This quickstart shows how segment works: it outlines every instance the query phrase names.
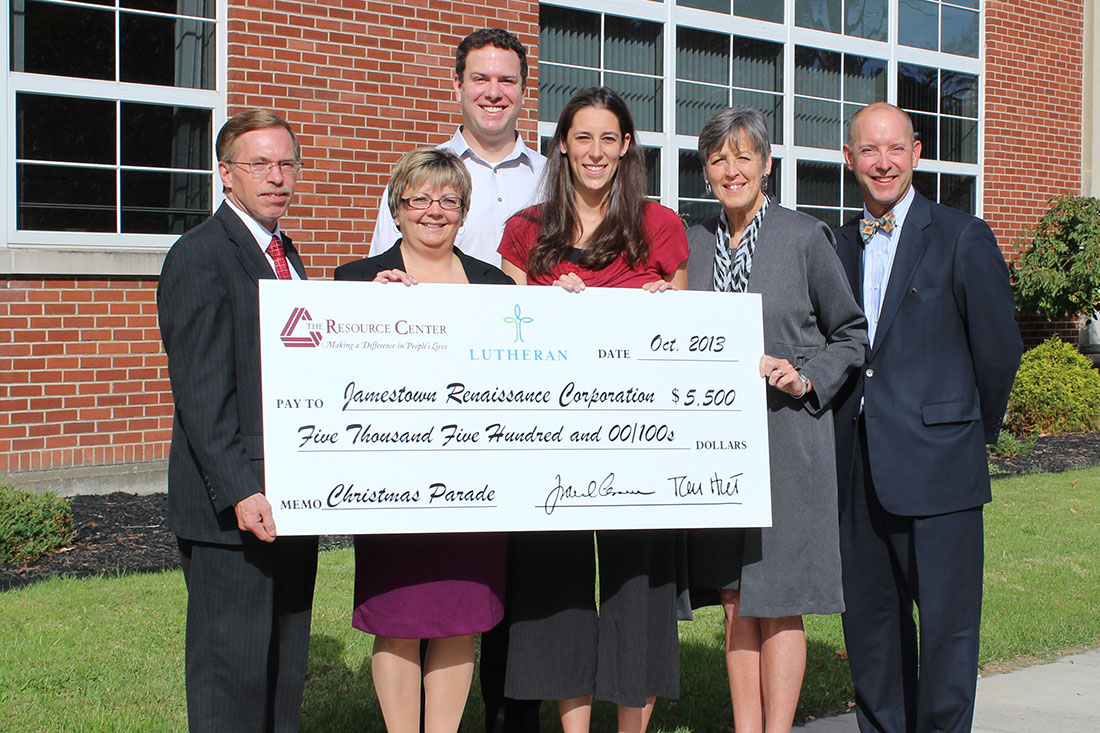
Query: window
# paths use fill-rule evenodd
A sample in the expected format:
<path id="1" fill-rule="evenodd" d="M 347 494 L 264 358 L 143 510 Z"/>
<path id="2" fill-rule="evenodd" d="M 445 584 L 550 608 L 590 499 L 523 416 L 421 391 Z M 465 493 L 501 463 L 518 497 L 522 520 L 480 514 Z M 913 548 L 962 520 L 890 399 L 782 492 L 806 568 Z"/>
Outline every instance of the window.
<path id="1" fill-rule="evenodd" d="M 564 100 L 585 85 L 604 83 L 623 93 L 636 117 L 647 152 L 649 192 L 693 221 L 717 212 L 716 200 L 706 192 L 696 150 L 697 136 L 708 117 L 726 105 L 750 105 L 762 111 L 768 123 L 774 161 L 768 191 L 784 203 L 837 226 L 862 210 L 861 192 L 843 162 L 842 148 L 850 119 L 858 108 L 875 101 L 889 101 L 910 112 L 924 149 L 915 179 L 916 188 L 931 198 L 972 213 L 980 213 L 980 89 L 983 63 L 978 35 L 980 15 L 979 0 L 795 0 L 789 3 L 760 0 L 668 0 L 634 4 L 635 18 L 623 18 L 625 4 L 618 0 L 558 0 L 541 5 L 539 135 L 550 136 Z"/>
<path id="2" fill-rule="evenodd" d="M 607 85 L 618 91 L 629 105 L 638 130 L 659 131 L 663 130 L 663 29 L 661 24 L 632 18 L 543 6 L 540 11 L 540 106 L 540 120 L 555 122 L 562 107 L 575 93 L 589 86 Z"/>
<path id="3" fill-rule="evenodd" d="M 204 220 L 211 213 L 211 110 L 29 93 L 16 93 L 16 175 L 17 205 L 16 226 L 18 230 L 163 234 L 181 234 Z"/>
<path id="4" fill-rule="evenodd" d="M 967 163 L 978 163 L 978 79 L 976 75 L 954 72 L 911 64 L 898 64 L 898 106 L 909 112 L 922 144 L 922 159 L 939 160 Z"/>
<path id="5" fill-rule="evenodd" d="M 733 4 L 732 13 L 738 16 L 768 21 L 778 23 L 783 23 L 784 3 L 773 0 L 732 0 Z M 729 14 L 731 10 L 731 0 L 677 0 L 677 5 L 684 7 L 695 8 Z"/>
<path id="6" fill-rule="evenodd" d="M 798 210 L 813 215 L 831 227 L 835 228 L 843 224 L 855 215 L 862 213 L 863 203 L 861 193 L 853 175 L 847 169 L 845 164 L 803 160 L 798 162 L 797 175 Z"/>
<path id="7" fill-rule="evenodd" d="M 899 0 L 899 41 L 902 45 L 977 58 L 979 54 L 979 0 Z"/>
<path id="8" fill-rule="evenodd" d="M 219 31 L 216 0 L 14 0 L 10 1 L 8 96 L 15 155 L 0 166 L 8 183 L 6 242 L 8 249 L 35 248 L 42 250 L 164 250 L 178 235 L 210 216 L 215 194 L 213 132 L 223 109 L 217 53 Z"/>
<path id="9" fill-rule="evenodd" d="M 888 17 L 887 0 L 796 0 L 796 25 L 800 27 L 882 41 L 887 40 L 887 21 Z"/>
<path id="10" fill-rule="evenodd" d="M 783 81 L 782 76 L 783 45 L 778 43 L 681 27 L 677 31 L 677 56 L 676 117 L 678 134 L 697 135 L 705 122 L 715 111 L 730 105 L 752 106 L 762 111 L 769 124 L 769 134 L 773 142 L 782 144 Z"/>
<path id="11" fill-rule="evenodd" d="M 873 102 L 886 100 L 886 60 L 878 59 L 801 46 L 795 47 L 795 145 L 836 150 L 844 143 L 848 121 L 859 108 Z"/>

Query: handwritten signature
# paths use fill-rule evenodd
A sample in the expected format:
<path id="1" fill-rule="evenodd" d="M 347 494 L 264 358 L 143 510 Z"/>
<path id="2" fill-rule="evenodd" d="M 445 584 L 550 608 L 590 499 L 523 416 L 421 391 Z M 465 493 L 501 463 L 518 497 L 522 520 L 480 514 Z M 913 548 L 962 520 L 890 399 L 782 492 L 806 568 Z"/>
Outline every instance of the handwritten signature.
<path id="1" fill-rule="evenodd" d="M 564 485 L 560 473 L 555 476 L 555 485 L 547 495 L 543 508 L 547 515 L 552 514 L 562 500 L 582 499 L 591 499 L 599 497 L 609 497 L 623 495 L 653 495 L 656 491 L 647 491 L 636 489 L 616 489 L 613 485 L 615 475 L 612 471 L 602 481 L 590 480 L 586 485 L 576 489 L 571 485 Z"/>

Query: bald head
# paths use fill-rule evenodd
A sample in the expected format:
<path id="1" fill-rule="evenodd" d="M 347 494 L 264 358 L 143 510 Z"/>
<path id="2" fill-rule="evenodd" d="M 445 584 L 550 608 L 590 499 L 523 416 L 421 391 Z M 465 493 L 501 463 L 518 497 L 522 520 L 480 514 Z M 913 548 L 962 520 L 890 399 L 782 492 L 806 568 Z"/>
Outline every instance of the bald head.
<path id="1" fill-rule="evenodd" d="M 850 121 L 848 131 L 848 144 L 853 145 L 862 119 L 866 117 L 874 118 L 895 116 L 901 120 L 910 143 L 915 141 L 914 129 L 911 117 L 906 112 L 895 106 L 885 102 L 876 102 L 862 108 L 855 113 Z"/>

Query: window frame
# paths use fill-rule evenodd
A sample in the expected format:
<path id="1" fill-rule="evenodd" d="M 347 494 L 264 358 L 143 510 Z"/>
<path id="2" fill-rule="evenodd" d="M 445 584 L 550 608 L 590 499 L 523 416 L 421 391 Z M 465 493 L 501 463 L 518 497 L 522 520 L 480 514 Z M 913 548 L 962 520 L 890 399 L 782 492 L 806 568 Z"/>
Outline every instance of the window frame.
<path id="1" fill-rule="evenodd" d="M 18 230 L 17 145 L 15 131 L 16 95 L 20 93 L 42 94 L 93 99 L 116 103 L 128 102 L 207 109 L 211 110 L 211 202 L 215 209 L 222 199 L 212 138 L 226 121 L 226 99 L 228 50 L 227 27 L 228 0 L 215 0 L 215 88 L 211 90 L 91 79 L 12 71 L 10 7 L 0 39 L 0 49 L 7 73 L 0 80 L 0 92 L 9 110 L 0 121 L 0 133 L 5 141 L 0 169 L 6 191 L 0 213 L 0 229 L 4 238 L 0 245 L 0 273 L 7 275 L 91 275 L 146 276 L 159 274 L 165 253 L 178 238 L 179 234 L 149 234 Z M 118 163 L 120 121 L 116 121 L 116 170 L 133 168 Z M 119 12 L 125 10 L 117 4 L 102 9 L 114 11 L 117 30 Z M 114 52 L 117 69 L 119 51 L 116 43 Z M 116 198 L 116 211 L 121 211 L 121 198 Z M 116 175 L 116 193 L 120 183 Z"/>

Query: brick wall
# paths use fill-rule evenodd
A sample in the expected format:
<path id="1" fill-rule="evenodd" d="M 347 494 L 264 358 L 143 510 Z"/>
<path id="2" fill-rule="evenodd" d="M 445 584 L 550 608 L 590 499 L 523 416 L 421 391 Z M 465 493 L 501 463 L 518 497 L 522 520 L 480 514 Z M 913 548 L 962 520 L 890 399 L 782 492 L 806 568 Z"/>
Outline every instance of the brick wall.
<path id="1" fill-rule="evenodd" d="M 160 347 L 155 306 L 155 281 L 30 280 L 6 282 L 0 292 L 0 393 L 0 473 L 88 465 L 141 462 L 166 458 L 171 425 L 171 403 L 164 356 Z"/>
<path id="2" fill-rule="evenodd" d="M 1009 261 L 1013 259 L 1024 229 L 1035 224 L 1054 195 L 1081 192 L 1083 88 L 1083 52 L 1084 0 L 989 0 L 983 5 L 986 27 L 984 213 Z M 1056 333 L 1066 340 L 1076 342 L 1076 325 L 1070 319 L 1051 323 L 1024 315 L 1019 319 L 1025 343 L 1028 347 Z"/>
<path id="3" fill-rule="evenodd" d="M 528 106 L 519 126 L 527 141 L 534 141 L 536 127 L 538 12 L 536 0 L 508 0 L 492 3 L 424 1 L 348 3 L 338 0 L 309 2 L 230 0 L 228 15 L 228 115 L 252 105 L 281 111 L 299 133 L 306 163 L 291 214 L 282 224 L 299 246 L 311 277 L 327 278 L 338 264 L 366 255 L 379 201 L 393 163 L 407 150 L 444 141 L 461 121 L 451 84 L 454 47 L 467 33 L 487 25 L 503 26 L 516 33 L 531 52 Z M 9 280 L 0 284 L 0 475 L 8 472 L 161 460 L 166 458 L 171 425 L 171 399 L 155 311 L 155 280 L 39 280 Z"/>
<path id="4" fill-rule="evenodd" d="M 988 0 L 984 5 L 986 33 L 984 200 L 985 215 L 1006 253 L 1021 235 L 1024 228 L 1035 224 L 1051 197 L 1065 192 L 1081 193 L 1083 86 L 1083 0 Z"/>

